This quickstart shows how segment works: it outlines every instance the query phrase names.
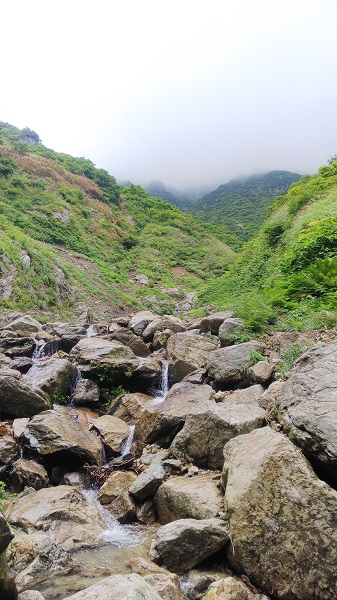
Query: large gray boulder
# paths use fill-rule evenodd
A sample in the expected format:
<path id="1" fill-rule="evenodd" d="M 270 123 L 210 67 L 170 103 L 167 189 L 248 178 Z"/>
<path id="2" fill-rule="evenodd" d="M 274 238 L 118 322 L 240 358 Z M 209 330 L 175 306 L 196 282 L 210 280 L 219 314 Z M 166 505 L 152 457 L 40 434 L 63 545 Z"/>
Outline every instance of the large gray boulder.
<path id="1" fill-rule="evenodd" d="M 25 486 L 34 488 L 36 490 L 49 486 L 49 480 L 47 472 L 41 464 L 34 460 L 18 459 L 13 465 L 11 483 L 12 490 L 16 493 L 21 492 Z"/>
<path id="2" fill-rule="evenodd" d="M 10 330 L 14 332 L 19 337 L 35 337 L 37 334 L 42 332 L 42 325 L 35 319 L 29 315 L 25 315 L 11 321 L 9 325 Z"/>
<path id="3" fill-rule="evenodd" d="M 120 328 L 117 332 L 113 334 L 113 338 L 131 349 L 136 356 L 145 357 L 149 356 L 150 352 L 149 348 L 146 344 L 140 337 L 129 330 L 124 328 Z"/>
<path id="4" fill-rule="evenodd" d="M 37 388 L 48 394 L 52 401 L 60 404 L 69 394 L 71 386 L 76 377 L 77 373 L 76 367 L 68 360 L 64 358 L 51 358 L 41 362 L 35 363 L 23 377 L 23 382 L 35 389 Z"/>
<path id="5" fill-rule="evenodd" d="M 254 352 L 263 353 L 267 347 L 262 342 L 254 341 L 244 343 L 219 349 L 211 353 L 205 365 L 207 371 L 210 377 L 220 384 L 228 384 L 249 381 L 249 367 L 254 364 Z"/>
<path id="6" fill-rule="evenodd" d="M 153 340 L 155 333 L 164 331 L 165 330 L 169 330 L 173 333 L 182 332 L 186 330 L 186 327 L 180 319 L 171 315 L 165 315 L 150 322 L 143 332 L 142 336 L 145 342 L 150 342 Z"/>
<path id="7" fill-rule="evenodd" d="M 33 533 L 37 531 L 48 531 L 56 542 L 65 550 L 72 550 L 79 547 L 95 545 L 100 534 L 104 531 L 105 527 L 99 512 L 95 506 L 91 505 L 82 493 L 74 487 L 68 486 L 58 486 L 22 494 L 6 513 L 9 523 L 22 529 L 27 533 Z"/>
<path id="8" fill-rule="evenodd" d="M 231 547 L 231 561 L 238 572 L 245 573 L 253 583 L 277 598 L 288 600 L 306 600 L 313 598 L 320 600 L 334 600 L 337 596 L 337 493 L 325 483 L 317 479 L 312 469 L 301 453 L 285 436 L 267 427 L 233 439 L 225 446 L 223 478 L 225 489 L 225 502 L 228 510 Z"/>
<path id="9" fill-rule="evenodd" d="M 96 419 L 95 419 L 90 427 L 91 431 L 96 431 L 99 435 L 103 442 L 108 456 L 114 455 L 115 456 L 121 453 L 123 447 L 129 435 L 129 426 L 122 420 L 110 415 L 104 415 Z"/>
<path id="10" fill-rule="evenodd" d="M 215 405 L 214 395 L 214 391 L 211 386 L 194 384 L 187 382 L 181 382 L 172 386 L 167 395 L 164 403 L 145 406 L 136 424 L 135 435 L 135 440 L 141 448 L 144 443 L 152 443 L 162 440 L 171 441 L 184 424 L 188 414 L 204 410 L 210 403 Z"/>
<path id="11" fill-rule="evenodd" d="M 218 517 L 220 512 L 223 511 L 223 495 L 220 490 L 215 481 L 205 477 L 199 476 L 194 478 L 182 477 L 171 477 L 160 486 L 155 497 L 155 503 L 160 523 L 165 524 L 180 519 L 192 518 L 195 519 L 208 519 Z"/>
<path id="12" fill-rule="evenodd" d="M 107 412 L 129 423 L 135 423 L 139 419 L 146 408 L 153 406 L 153 397 L 140 393 L 127 393 L 119 396 L 115 399 L 112 400 Z"/>
<path id="13" fill-rule="evenodd" d="M 129 489 L 129 492 L 134 496 L 140 500 L 143 500 L 148 497 L 154 496 L 159 487 L 163 483 L 165 476 L 165 472 L 161 464 L 154 462 L 134 480 L 132 484 Z"/>
<path id="14" fill-rule="evenodd" d="M 151 311 L 140 311 L 133 316 L 130 321 L 129 326 L 132 331 L 137 335 L 141 335 L 150 322 L 151 322 L 158 318 L 158 315 L 153 314 Z"/>
<path id="15" fill-rule="evenodd" d="M 181 332 L 173 335 L 168 339 L 167 346 L 167 356 L 170 366 L 170 380 L 173 382 L 179 382 L 188 374 L 204 366 L 209 356 L 216 348 L 218 343 L 217 339 L 202 336 L 192 332 Z"/>
<path id="16" fill-rule="evenodd" d="M 81 406 L 95 403 L 99 402 L 100 397 L 100 393 L 99 386 L 93 381 L 89 379 L 80 379 L 76 385 L 72 397 L 72 401 L 75 406 Z"/>
<path id="17" fill-rule="evenodd" d="M 166 566 L 172 571 L 178 573 L 183 573 L 187 571 L 221 549 L 229 541 L 228 532 L 228 525 L 225 521 L 218 519 L 206 519 L 202 520 L 188 519 L 180 519 L 164 525 L 158 529 L 157 536 L 156 547 L 157 551 L 162 558 Z"/>
<path id="18" fill-rule="evenodd" d="M 33 417 L 26 428 L 24 434 L 25 438 L 31 447 L 41 455 L 57 461 L 57 464 L 69 464 L 69 459 L 79 466 L 87 462 L 91 464 L 101 464 L 102 458 L 102 446 L 101 442 L 97 436 L 89 431 L 75 418 L 71 415 L 66 413 L 54 410 L 49 410 Z"/>
<path id="19" fill-rule="evenodd" d="M 151 600 L 161 600 L 161 598 L 152 586 L 148 583 L 140 576 L 135 573 L 130 575 L 113 575 L 91 586 L 64 599 L 65 600 Z"/>
<path id="20" fill-rule="evenodd" d="M 228 318 L 223 321 L 219 328 L 218 335 L 222 347 L 230 346 L 235 343 L 239 336 L 243 334 L 245 329 L 243 320 L 238 318 Z"/>
<path id="21" fill-rule="evenodd" d="M 273 384 L 269 397 L 272 408 L 270 415 L 270 420 L 276 420 L 281 424 L 284 430 L 294 442 L 298 444 L 308 458 L 320 469 L 327 472 L 330 477 L 335 478 L 337 473 L 337 342 L 327 345 L 314 347 L 298 359 L 289 373 L 287 380 L 281 383 Z M 264 400 L 268 401 L 268 392 Z"/>
<path id="22" fill-rule="evenodd" d="M 135 473 L 124 471 L 116 471 L 109 476 L 98 492 L 97 498 L 101 504 L 105 506 L 116 520 L 123 523 L 135 521 L 136 516 L 136 509 L 135 504 L 128 492 L 130 487 L 136 478 Z"/>
<path id="23" fill-rule="evenodd" d="M 223 463 L 223 447 L 230 439 L 238 435 L 246 433 L 261 427 L 265 424 L 265 411 L 256 405 L 238 404 L 228 404 L 222 403 L 209 406 L 193 414 L 188 414 L 184 426 L 172 442 L 172 446 L 185 453 L 198 466 L 211 469 L 222 469 Z"/>
<path id="24" fill-rule="evenodd" d="M 50 400 L 42 390 L 32 388 L 32 387 L 13 377 L 0 376 L 0 413 L 5 416 L 10 418 L 23 417 L 30 417 L 47 409 L 50 407 Z"/>
<path id="25" fill-rule="evenodd" d="M 219 312 L 213 313 L 202 319 L 200 325 L 200 331 L 205 332 L 209 332 L 214 335 L 218 335 L 220 326 L 221 326 L 225 319 L 231 318 L 234 314 L 230 311 Z"/>

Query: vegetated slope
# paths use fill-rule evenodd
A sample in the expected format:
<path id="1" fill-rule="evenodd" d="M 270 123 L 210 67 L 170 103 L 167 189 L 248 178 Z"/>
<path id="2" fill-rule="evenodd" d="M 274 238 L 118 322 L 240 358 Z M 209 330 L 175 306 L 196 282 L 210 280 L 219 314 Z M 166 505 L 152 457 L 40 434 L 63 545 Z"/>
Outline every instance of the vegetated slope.
<path id="1" fill-rule="evenodd" d="M 261 330 L 269 323 L 280 329 L 298 330 L 337 326 L 337 162 L 333 162 L 329 165 L 321 167 L 316 175 L 302 177 L 299 182 L 292 185 L 286 196 L 278 198 L 268 211 L 268 216 L 259 233 L 247 243 L 228 273 L 208 283 L 201 297 L 201 301 L 205 304 L 211 302 L 223 307 L 234 307 L 239 315 L 244 317 L 250 329 Z"/>
<path id="2" fill-rule="evenodd" d="M 40 144 L 37 134 L 27 129 L 22 131 L 5 123 L 0 123 L 0 235 L 1 275 L 0 280 L 1 306 L 16 309 L 72 311 L 76 296 L 74 286 L 79 289 L 78 296 L 92 306 L 98 315 L 113 314 L 125 308 L 146 306 L 157 310 L 170 311 L 174 305 L 172 298 L 161 288 L 174 287 L 188 291 L 199 288 L 208 276 L 223 273 L 233 259 L 233 251 L 209 233 L 189 215 L 182 213 L 175 207 L 157 198 L 151 198 L 142 188 L 132 185 L 126 189 L 117 185 L 114 178 L 102 169 L 97 169 L 90 160 L 57 153 Z M 149 285 L 137 284 L 136 275 L 148 275 Z"/>
<path id="3" fill-rule="evenodd" d="M 274 200 L 276 196 L 287 193 L 290 185 L 300 179 L 300 175 L 285 171 L 276 170 L 265 174 L 253 175 L 249 177 L 233 179 L 204 196 L 191 208 L 191 212 L 199 221 L 208 223 L 223 229 L 224 234 L 234 234 L 237 238 L 237 245 L 251 238 L 259 229 L 266 215 L 266 209 Z"/>

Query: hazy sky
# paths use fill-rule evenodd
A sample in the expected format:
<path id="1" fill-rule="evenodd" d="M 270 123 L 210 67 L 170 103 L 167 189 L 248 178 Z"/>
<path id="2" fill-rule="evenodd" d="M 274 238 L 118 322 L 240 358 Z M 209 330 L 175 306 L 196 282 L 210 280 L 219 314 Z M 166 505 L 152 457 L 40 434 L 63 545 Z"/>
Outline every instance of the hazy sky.
<path id="1" fill-rule="evenodd" d="M 90 158 L 99 167 L 105 168 L 119 179 L 129 179 L 136 183 L 159 179 L 180 188 L 208 185 L 212 188 L 238 175 L 274 169 L 286 169 L 303 173 L 315 172 L 337 149 L 337 0 L 327 0 L 12 0 L 1 5 L 1 70 L 0 119 L 22 128 L 28 126 L 38 132 L 44 144 L 56 150 Z"/>

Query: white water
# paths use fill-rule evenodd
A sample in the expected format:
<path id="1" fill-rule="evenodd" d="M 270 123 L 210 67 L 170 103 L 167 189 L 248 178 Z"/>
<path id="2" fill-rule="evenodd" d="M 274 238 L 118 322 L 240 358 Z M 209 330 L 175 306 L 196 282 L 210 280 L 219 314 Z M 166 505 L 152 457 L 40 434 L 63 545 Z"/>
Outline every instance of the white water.
<path id="1" fill-rule="evenodd" d="M 169 390 L 168 369 L 168 363 L 163 361 L 162 364 L 162 369 L 161 376 L 159 384 L 159 388 L 156 395 L 152 400 L 152 404 L 159 404 L 163 402 L 166 398 L 167 394 Z"/>
<path id="2" fill-rule="evenodd" d="M 75 391 L 78 384 L 82 379 L 83 378 L 82 373 L 78 368 L 77 371 L 77 375 L 70 389 L 69 400 L 68 406 L 71 407 L 75 407 L 75 405 L 73 400 Z"/>
<path id="3" fill-rule="evenodd" d="M 119 547 L 138 545 L 144 541 L 144 530 L 135 527 L 131 525 L 123 525 L 113 518 L 109 511 L 104 508 L 97 499 L 97 490 L 93 489 L 81 489 L 82 493 L 91 505 L 95 506 L 101 515 L 106 528 L 99 536 L 99 541 L 106 543 L 115 545 Z"/>
<path id="4" fill-rule="evenodd" d="M 134 437 L 135 427 L 136 426 L 132 425 L 130 426 L 129 427 L 129 435 L 124 444 L 121 451 L 121 456 L 123 457 L 130 453 Z"/>
<path id="5" fill-rule="evenodd" d="M 50 356 L 57 352 L 58 344 L 57 340 L 50 341 L 40 340 L 34 339 L 35 347 L 32 356 L 32 360 L 38 360 L 45 357 Z"/>
<path id="6" fill-rule="evenodd" d="M 97 330 L 96 325 L 89 325 L 88 329 L 86 331 L 86 337 L 92 338 L 93 337 L 97 336 L 98 334 Z"/>

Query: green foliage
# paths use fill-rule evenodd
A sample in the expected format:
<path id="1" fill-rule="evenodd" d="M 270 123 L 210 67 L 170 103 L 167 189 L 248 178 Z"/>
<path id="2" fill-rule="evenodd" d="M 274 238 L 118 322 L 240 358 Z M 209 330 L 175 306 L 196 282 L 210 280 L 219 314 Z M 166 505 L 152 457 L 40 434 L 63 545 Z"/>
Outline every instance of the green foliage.
<path id="1" fill-rule="evenodd" d="M 291 344 L 281 357 L 281 360 L 278 365 L 278 369 L 282 377 L 289 371 L 297 359 L 306 349 L 297 344 Z"/>
<path id="2" fill-rule="evenodd" d="M 6 484 L 2 481 L 0 481 L 0 511 L 2 512 L 4 509 L 4 505 L 3 500 L 11 500 L 16 498 L 18 496 L 15 494 L 11 493 L 6 490 Z"/>
<path id="3" fill-rule="evenodd" d="M 281 267 L 284 273 L 296 272 L 311 264 L 316 258 L 333 257 L 337 252 L 337 217 L 329 217 L 309 222 L 299 233 L 297 240 L 285 254 L 281 264 Z"/>
<path id="4" fill-rule="evenodd" d="M 0 177 L 3 177 L 7 178 L 15 172 L 16 168 L 14 161 L 9 158 L 7 158 L 0 153 Z"/>

